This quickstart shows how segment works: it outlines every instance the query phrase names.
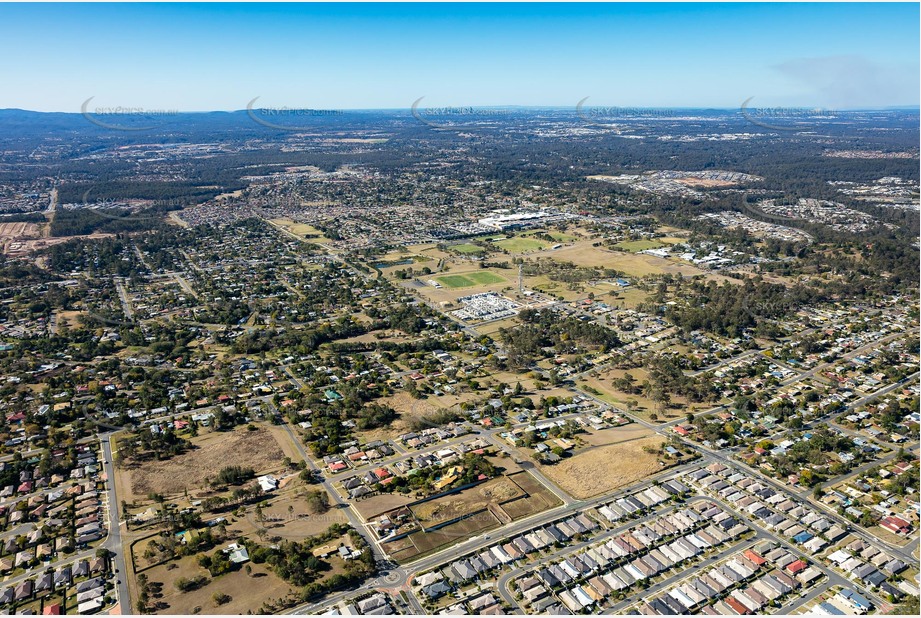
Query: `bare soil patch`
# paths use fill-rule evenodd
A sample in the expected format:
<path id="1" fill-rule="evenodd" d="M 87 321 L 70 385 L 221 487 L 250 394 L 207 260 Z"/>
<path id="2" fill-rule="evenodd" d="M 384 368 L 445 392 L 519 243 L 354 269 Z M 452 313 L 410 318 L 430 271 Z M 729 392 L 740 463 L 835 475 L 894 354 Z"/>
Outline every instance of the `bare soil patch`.
<path id="1" fill-rule="evenodd" d="M 657 455 L 645 451 L 643 447 L 659 448 L 664 441 L 660 436 L 652 437 L 590 449 L 566 459 L 555 465 L 540 465 L 541 471 L 565 491 L 578 499 L 584 499 L 637 482 L 661 470 Z"/>
<path id="2" fill-rule="evenodd" d="M 491 504 L 498 504 L 524 495 L 523 491 L 514 483 L 505 477 L 498 477 L 465 491 L 422 503 L 411 508 L 419 521 L 425 523 L 447 521 L 485 508 Z"/>
<path id="3" fill-rule="evenodd" d="M 260 426 L 254 432 L 240 427 L 231 432 L 213 432 L 193 440 L 194 449 L 162 462 L 145 462 L 142 466 L 125 471 L 130 479 L 131 492 L 137 497 L 144 497 L 153 492 L 169 495 L 207 487 L 209 479 L 214 478 L 222 468 L 235 464 L 250 466 L 258 473 L 273 471 L 281 467 L 284 453 L 272 433 Z"/>
<path id="4" fill-rule="evenodd" d="M 398 494 L 390 494 L 384 493 L 361 500 L 353 501 L 352 504 L 365 520 L 369 521 L 378 515 L 413 502 L 415 498 Z"/>
<path id="5" fill-rule="evenodd" d="M 209 583 L 197 590 L 184 593 L 175 589 L 174 582 L 181 577 L 189 578 L 198 575 L 208 575 L 207 571 L 197 565 L 195 557 L 190 556 L 177 561 L 155 567 L 144 572 L 152 584 L 161 584 L 160 592 L 162 596 L 151 599 L 152 603 L 163 604 L 154 612 L 160 614 L 192 614 L 194 608 L 200 608 L 199 614 L 246 614 L 247 610 L 258 614 L 264 600 L 282 598 L 294 590 L 264 565 L 250 564 L 252 572 L 248 576 L 243 569 L 214 578 L 209 578 Z M 217 607 L 213 598 L 216 593 L 228 594 L 233 600 Z M 178 568 L 168 569 L 168 566 L 177 564 Z"/>

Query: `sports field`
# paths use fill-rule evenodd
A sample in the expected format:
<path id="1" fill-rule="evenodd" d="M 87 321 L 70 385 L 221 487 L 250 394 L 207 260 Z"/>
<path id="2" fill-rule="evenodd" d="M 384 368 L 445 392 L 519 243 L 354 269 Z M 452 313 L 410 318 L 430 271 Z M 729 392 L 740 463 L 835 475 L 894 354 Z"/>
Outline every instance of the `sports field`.
<path id="1" fill-rule="evenodd" d="M 460 243 L 462 244 L 453 245 L 449 247 L 450 250 L 461 254 L 471 254 L 484 253 L 485 251 L 482 247 L 469 243 Z"/>
<path id="2" fill-rule="evenodd" d="M 643 239 L 644 240 L 624 241 L 614 246 L 625 251 L 636 252 L 657 248 L 662 246 L 664 244 L 655 240 Z"/>
<path id="3" fill-rule="evenodd" d="M 450 275 L 445 275 L 437 278 L 437 281 L 447 288 L 453 288 L 471 287 L 479 285 L 490 285 L 498 283 L 502 283 L 506 281 L 503 277 L 489 271 L 481 271 L 462 274 Z"/>
<path id="4" fill-rule="evenodd" d="M 497 241 L 493 244 L 511 253 L 519 253 L 538 250 L 546 248 L 546 243 L 536 239 L 517 236 L 515 237 Z"/>

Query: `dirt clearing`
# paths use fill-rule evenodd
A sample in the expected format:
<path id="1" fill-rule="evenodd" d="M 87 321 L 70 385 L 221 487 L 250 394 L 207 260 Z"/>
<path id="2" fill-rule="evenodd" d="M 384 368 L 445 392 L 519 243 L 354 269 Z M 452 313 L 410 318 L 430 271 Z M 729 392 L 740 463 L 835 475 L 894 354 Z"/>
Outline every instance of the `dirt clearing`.
<path id="1" fill-rule="evenodd" d="M 661 470 L 657 454 L 645 452 L 644 447 L 660 448 L 664 441 L 661 437 L 656 436 L 623 443 L 593 448 L 566 459 L 555 465 L 547 466 L 540 466 L 542 472 L 568 493 L 578 499 L 584 499 L 637 482 Z"/>
<path id="2" fill-rule="evenodd" d="M 132 493 L 136 496 L 146 496 L 151 493 L 170 495 L 189 490 L 207 487 L 208 480 L 214 478 L 222 468 L 233 464 L 245 465 L 254 469 L 258 474 L 276 470 L 281 467 L 284 454 L 278 443 L 268 430 L 258 427 L 253 431 L 241 427 L 232 432 L 214 432 L 193 440 L 194 448 L 183 454 L 161 462 L 145 462 L 141 467 L 127 471 Z"/>

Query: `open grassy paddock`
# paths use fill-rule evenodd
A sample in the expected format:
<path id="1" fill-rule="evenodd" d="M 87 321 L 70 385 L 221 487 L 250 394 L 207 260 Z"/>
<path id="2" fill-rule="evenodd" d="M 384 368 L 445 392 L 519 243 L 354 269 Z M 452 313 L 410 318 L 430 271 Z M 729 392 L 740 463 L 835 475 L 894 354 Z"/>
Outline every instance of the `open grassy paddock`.
<path id="1" fill-rule="evenodd" d="M 494 242 L 495 245 L 511 253 L 521 253 L 534 251 L 543 249 L 547 247 L 547 243 L 535 238 L 520 236 L 514 236 L 514 237 Z"/>
<path id="2" fill-rule="evenodd" d="M 616 244 L 615 246 L 625 251 L 634 252 L 634 253 L 663 246 L 663 243 L 656 240 L 642 239 L 643 240 L 625 241 Z"/>
<path id="3" fill-rule="evenodd" d="M 584 499 L 620 488 L 641 480 L 661 470 L 658 456 L 646 449 L 658 449 L 665 440 L 661 437 L 651 436 L 627 442 L 592 448 L 565 459 L 554 465 L 540 465 L 541 471 L 562 489 L 577 499 Z"/>

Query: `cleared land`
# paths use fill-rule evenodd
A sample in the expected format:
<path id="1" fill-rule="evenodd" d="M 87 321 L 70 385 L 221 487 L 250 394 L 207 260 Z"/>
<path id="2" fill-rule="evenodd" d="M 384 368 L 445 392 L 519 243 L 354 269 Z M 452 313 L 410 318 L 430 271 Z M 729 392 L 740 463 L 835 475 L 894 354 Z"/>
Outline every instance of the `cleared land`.
<path id="1" fill-rule="evenodd" d="M 462 519 L 427 532 L 417 531 L 404 538 L 382 544 L 387 552 L 399 562 L 414 560 L 430 552 L 462 541 L 473 536 L 512 521 L 535 514 L 559 504 L 559 500 L 529 473 L 521 472 L 495 478 L 469 489 L 412 506 L 411 510 L 421 525 L 430 528 L 455 519 Z"/>
<path id="2" fill-rule="evenodd" d="M 593 448 L 565 459 L 558 464 L 547 466 L 540 466 L 542 472 L 562 489 L 577 499 L 584 499 L 637 482 L 661 470 L 657 454 L 645 452 L 644 447 L 660 448 L 664 441 L 661 437 L 653 436 L 648 438 L 617 444 Z"/>
<path id="3" fill-rule="evenodd" d="M 215 478 L 220 469 L 233 464 L 244 464 L 260 473 L 281 467 L 284 454 L 279 444 L 270 432 L 258 426 L 255 431 L 239 428 L 231 432 L 213 432 L 192 440 L 194 448 L 169 460 L 145 462 L 139 467 L 125 470 L 124 474 L 128 477 L 133 500 L 152 493 L 169 495 L 207 487 L 209 479 Z"/>
<path id="4" fill-rule="evenodd" d="M 623 443 L 641 439 L 651 436 L 653 433 L 650 429 L 638 424 L 634 423 L 619 427 L 615 427 L 579 434 L 579 438 L 588 445 L 593 447 L 597 447 Z"/>
<path id="5" fill-rule="evenodd" d="M 399 414 L 398 418 L 391 422 L 389 426 L 362 432 L 362 437 L 367 440 L 382 439 L 392 439 L 401 434 L 419 428 L 415 422 L 428 417 L 438 411 L 447 408 L 451 409 L 466 401 L 470 401 L 482 396 L 481 392 L 469 391 L 462 392 L 457 395 L 445 394 L 441 396 L 430 395 L 424 399 L 415 399 L 403 390 L 392 395 L 380 398 L 379 403 L 393 407 Z"/>
<path id="6" fill-rule="evenodd" d="M 497 504 L 524 496 L 524 492 L 513 482 L 506 477 L 498 477 L 465 491 L 415 505 L 411 509 L 418 521 L 426 526 L 452 520 L 488 507 L 491 504 Z"/>
<path id="7" fill-rule="evenodd" d="M 352 502 L 352 504 L 363 518 L 368 521 L 384 513 L 413 502 L 415 499 L 406 495 L 394 493 L 383 493 Z"/>
<path id="8" fill-rule="evenodd" d="M 539 257 L 546 257 L 561 261 L 571 262 L 579 266 L 595 267 L 600 266 L 617 270 L 629 276 L 639 277 L 664 273 L 679 274 L 687 276 L 703 275 L 716 280 L 735 281 L 727 277 L 706 272 L 688 263 L 673 259 L 638 253 L 626 253 L 593 246 L 591 240 L 577 242 L 554 251 L 550 250 L 533 254 Z"/>
<path id="9" fill-rule="evenodd" d="M 282 218 L 269 220 L 269 222 L 283 229 L 288 232 L 305 240 L 311 240 L 323 243 L 333 242 L 324 236 L 322 231 L 308 224 L 300 223 L 295 222 L 289 219 Z"/>
<path id="10" fill-rule="evenodd" d="M 235 614 L 260 613 L 263 600 L 277 599 L 293 592 L 292 588 L 263 565 L 250 564 L 251 574 L 247 575 L 242 569 L 213 578 L 208 575 L 208 571 L 198 566 L 195 557 L 190 556 L 142 571 L 147 576 L 152 588 L 160 591 L 161 596 L 153 598 L 151 602 L 158 604 L 154 613 L 171 615 L 200 613 L 207 614 Z M 199 589 L 183 593 L 175 588 L 174 582 L 181 577 L 190 578 L 199 575 L 209 576 L 208 584 Z M 212 599 L 217 592 L 231 596 L 231 601 L 218 607 Z"/>
<path id="11" fill-rule="evenodd" d="M 642 368 L 635 368 L 630 370 L 604 369 L 599 371 L 597 376 L 589 374 L 577 381 L 580 387 L 588 387 L 597 391 L 596 397 L 602 400 L 622 408 L 628 409 L 630 413 L 651 422 L 666 422 L 684 416 L 689 412 L 695 412 L 713 407 L 714 403 L 691 403 L 684 397 L 672 395 L 669 400 L 669 406 L 664 409 L 660 410 L 658 404 L 640 393 L 630 394 L 618 390 L 613 387 L 611 380 L 622 377 L 628 373 L 633 376 L 638 385 L 648 378 L 648 372 Z M 635 402 L 635 406 L 631 410 L 628 404 L 629 400 Z M 657 414 L 657 421 L 651 418 L 652 414 Z"/>

